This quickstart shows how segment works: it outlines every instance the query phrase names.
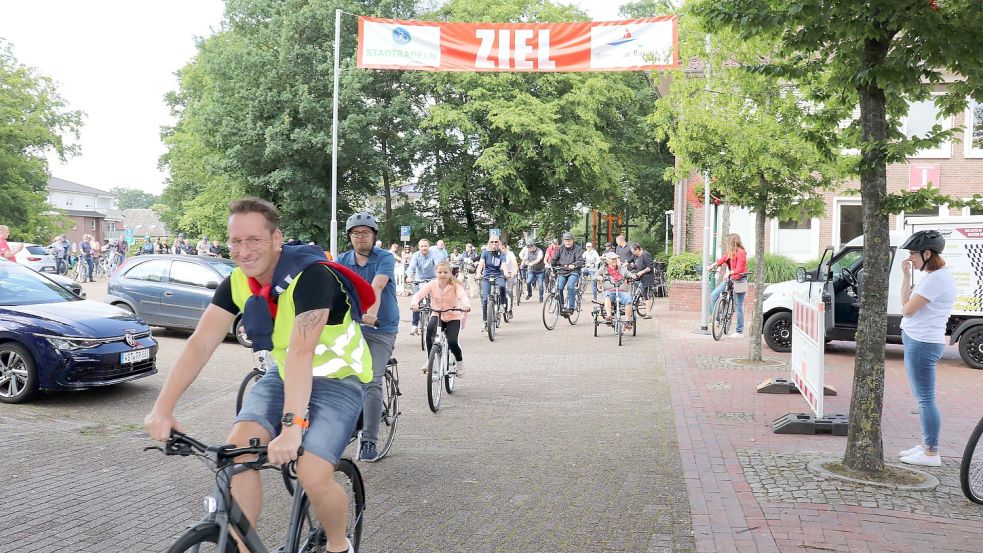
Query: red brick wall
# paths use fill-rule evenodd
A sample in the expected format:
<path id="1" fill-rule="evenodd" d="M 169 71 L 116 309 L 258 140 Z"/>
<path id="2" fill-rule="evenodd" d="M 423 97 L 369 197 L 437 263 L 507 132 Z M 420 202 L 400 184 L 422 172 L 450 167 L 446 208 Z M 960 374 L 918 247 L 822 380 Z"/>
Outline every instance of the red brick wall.
<path id="1" fill-rule="evenodd" d="M 701 299 L 701 283 L 697 281 L 671 281 L 669 293 L 670 311 L 685 311 L 697 313 L 700 311 Z M 749 291 L 745 298 L 745 308 L 746 312 L 750 309 L 754 300 L 755 286 L 749 283 Z"/>

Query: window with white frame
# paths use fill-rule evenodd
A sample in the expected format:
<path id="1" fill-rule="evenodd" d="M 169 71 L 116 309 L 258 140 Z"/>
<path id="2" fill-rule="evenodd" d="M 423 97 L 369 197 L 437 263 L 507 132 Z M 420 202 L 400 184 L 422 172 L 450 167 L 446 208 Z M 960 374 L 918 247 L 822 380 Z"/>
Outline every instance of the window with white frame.
<path id="1" fill-rule="evenodd" d="M 908 138 L 915 137 L 923 138 L 931 132 L 933 126 L 939 125 L 944 129 L 951 129 L 951 117 L 941 117 L 937 107 L 932 99 L 911 102 L 907 116 L 904 119 L 904 133 Z M 951 143 L 943 142 L 932 148 L 920 150 L 912 157 L 919 158 L 946 158 L 951 157 Z"/>
<path id="2" fill-rule="evenodd" d="M 108 229 L 106 229 L 110 232 L 114 232 L 117 230 L 115 221 L 110 221 L 106 224 L 108 224 Z"/>
<path id="3" fill-rule="evenodd" d="M 96 220 L 92 219 L 91 221 L 90 219 L 90 229 L 91 231 L 95 231 L 96 229 Z"/>
<path id="4" fill-rule="evenodd" d="M 970 158 L 983 158 L 983 103 L 970 99 L 967 108 L 964 135 L 965 157 Z"/>

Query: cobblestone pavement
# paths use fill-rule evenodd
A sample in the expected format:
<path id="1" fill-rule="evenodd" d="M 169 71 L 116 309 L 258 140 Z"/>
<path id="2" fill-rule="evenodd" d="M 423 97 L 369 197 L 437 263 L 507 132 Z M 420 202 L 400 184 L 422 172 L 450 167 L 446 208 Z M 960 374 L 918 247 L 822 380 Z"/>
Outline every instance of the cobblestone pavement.
<path id="1" fill-rule="evenodd" d="M 682 461 L 692 512 L 697 551 L 702 553 L 827 552 L 942 553 L 983 551 L 983 509 L 965 500 L 958 487 L 958 465 L 965 442 L 980 416 L 979 399 L 983 393 L 983 373 L 963 366 L 954 347 L 947 348 L 938 367 L 937 392 L 943 420 L 942 443 L 943 467 L 926 470 L 940 479 L 941 485 L 930 491 L 899 491 L 839 481 L 812 474 L 805 466 L 814 459 L 841 459 L 846 445 L 846 437 L 825 435 L 789 435 L 772 433 L 772 421 L 786 414 L 808 412 L 809 407 L 799 394 L 756 394 L 756 385 L 770 377 L 788 377 L 788 355 L 764 350 L 767 363 L 757 365 L 741 362 L 748 355 L 748 338 L 715 340 L 694 332 L 698 327 L 694 313 L 670 312 L 666 303 L 657 301 L 655 313 L 662 330 L 662 343 Z M 896 462 L 896 452 L 917 443 L 920 436 L 916 404 L 904 373 L 901 346 L 887 345 L 886 353 L 883 439 L 888 462 Z M 839 395 L 824 397 L 826 414 L 848 413 L 851 394 L 855 344 L 835 341 L 826 347 L 826 384 L 835 387 Z"/>
<path id="2" fill-rule="evenodd" d="M 368 505 L 363 551 L 543 551 L 693 551 L 695 547 L 690 512 L 655 321 L 643 321 L 637 337 L 628 337 L 620 349 L 610 332 L 594 338 L 586 314 L 575 328 L 562 322 L 552 333 L 542 328 L 539 303 L 520 305 L 515 322 L 504 325 L 495 344 L 480 335 L 475 316 L 461 338 L 469 370 L 437 415 L 428 411 L 420 368 L 424 360 L 417 338 L 401 333 L 397 345 L 402 389 L 400 426 L 390 457 L 377 464 L 360 463 L 366 481 Z M 73 393 L 52 393 L 27 406 L 0 405 L 0 477 L 4 483 L 0 516 L 0 552 L 69 551 L 161 551 L 202 514 L 201 498 L 211 492 L 212 477 L 197 460 L 141 451 L 148 443 L 140 425 L 188 334 L 162 330 L 155 333 L 160 340 L 159 375 L 110 388 Z M 224 343 L 181 402 L 177 415 L 189 432 L 206 441 L 220 442 L 228 431 L 238 382 L 253 364 L 250 352 L 231 341 Z M 290 504 L 275 474 L 266 473 L 264 518 L 259 531 L 271 544 L 282 528 Z M 92 299 L 104 294 L 104 283 L 86 286 Z"/>

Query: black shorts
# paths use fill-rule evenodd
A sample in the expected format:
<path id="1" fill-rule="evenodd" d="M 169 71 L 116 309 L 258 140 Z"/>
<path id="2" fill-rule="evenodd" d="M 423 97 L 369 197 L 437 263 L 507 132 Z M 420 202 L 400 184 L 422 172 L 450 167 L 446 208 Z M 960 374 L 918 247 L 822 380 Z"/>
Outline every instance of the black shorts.
<path id="1" fill-rule="evenodd" d="M 455 277 L 457 277 L 460 271 L 460 268 L 456 267 L 451 267 L 452 276 Z"/>

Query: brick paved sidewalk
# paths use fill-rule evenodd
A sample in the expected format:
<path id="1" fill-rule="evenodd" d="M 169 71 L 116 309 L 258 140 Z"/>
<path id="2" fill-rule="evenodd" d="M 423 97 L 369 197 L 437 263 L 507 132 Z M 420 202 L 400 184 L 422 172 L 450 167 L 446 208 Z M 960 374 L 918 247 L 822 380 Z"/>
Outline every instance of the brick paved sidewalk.
<path id="1" fill-rule="evenodd" d="M 788 377 L 788 354 L 777 354 L 764 346 L 765 357 L 774 361 L 771 366 L 748 366 L 733 362 L 748 355 L 748 339 L 725 339 L 716 343 L 711 337 L 692 333 L 698 328 L 698 313 L 672 312 L 663 300 L 654 308 L 665 358 L 655 361 L 667 367 L 678 438 L 692 511 L 697 552 L 793 552 L 836 551 L 865 552 L 983 552 L 983 507 L 972 504 L 962 496 L 958 479 L 959 462 L 965 442 L 983 411 L 978 407 L 983 388 L 983 373 L 963 366 L 954 347 L 948 348 L 939 366 L 937 389 L 943 419 L 942 442 L 943 467 L 926 470 L 939 478 L 942 485 L 930 492 L 903 492 L 830 480 L 808 472 L 805 465 L 814 458 L 842 458 L 846 437 L 781 435 L 772 433 L 771 422 L 784 414 L 810 411 L 802 396 L 757 394 L 754 386 L 769 377 Z M 884 442 L 887 462 L 897 462 L 897 452 L 920 441 L 917 410 L 904 373 L 901 346 L 889 345 L 887 351 Z M 826 352 L 826 383 L 834 386 L 840 395 L 824 399 L 826 414 L 849 413 L 855 344 L 834 341 Z"/>

